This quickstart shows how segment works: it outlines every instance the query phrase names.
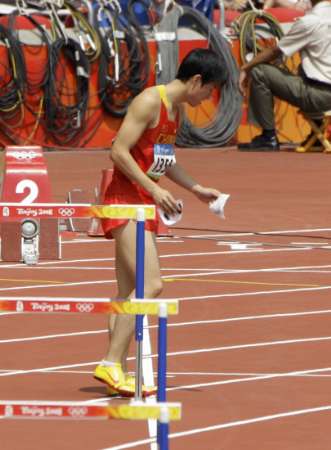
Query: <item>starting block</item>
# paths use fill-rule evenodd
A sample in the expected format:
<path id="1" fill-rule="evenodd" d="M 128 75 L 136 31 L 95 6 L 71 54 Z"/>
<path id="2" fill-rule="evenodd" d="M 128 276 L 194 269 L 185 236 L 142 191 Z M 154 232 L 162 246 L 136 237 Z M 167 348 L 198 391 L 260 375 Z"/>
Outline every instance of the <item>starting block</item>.
<path id="1" fill-rule="evenodd" d="M 41 146 L 7 146 L 5 152 L 4 171 L 1 198 L 2 202 L 17 202 L 22 206 L 36 202 L 50 202 L 52 199 L 50 183 L 46 164 Z M 30 218 L 23 219 L 17 216 L 15 221 L 8 221 L 3 215 L 1 226 L 1 260 L 6 261 L 23 261 L 29 263 L 35 263 L 39 259 L 60 259 L 61 255 L 58 220 L 42 220 Z"/>

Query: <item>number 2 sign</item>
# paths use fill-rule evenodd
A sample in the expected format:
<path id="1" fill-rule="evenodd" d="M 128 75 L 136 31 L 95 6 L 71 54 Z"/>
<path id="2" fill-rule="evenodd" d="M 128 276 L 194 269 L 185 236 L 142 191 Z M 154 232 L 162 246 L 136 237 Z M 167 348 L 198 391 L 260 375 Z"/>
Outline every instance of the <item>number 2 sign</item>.
<path id="1" fill-rule="evenodd" d="M 8 146 L 5 150 L 5 159 L 3 179 L 1 194 L 1 201 L 8 203 L 13 202 L 25 205 L 36 203 L 52 203 L 51 187 L 46 164 L 44 157 L 42 148 L 38 146 Z M 2 219 L 1 228 L 1 259 L 4 261 L 22 261 L 21 235 L 21 222 L 8 222 Z M 53 220 L 40 220 L 39 251 L 41 259 L 59 259 L 60 253 L 58 230 L 58 222 Z"/>
<path id="2" fill-rule="evenodd" d="M 35 146 L 24 147 L 14 146 L 7 146 L 5 152 L 5 161 L 4 174 L 1 198 L 1 202 L 18 202 L 26 205 L 36 202 L 42 203 L 45 202 L 51 202 L 51 189 L 46 164 L 41 147 Z"/>

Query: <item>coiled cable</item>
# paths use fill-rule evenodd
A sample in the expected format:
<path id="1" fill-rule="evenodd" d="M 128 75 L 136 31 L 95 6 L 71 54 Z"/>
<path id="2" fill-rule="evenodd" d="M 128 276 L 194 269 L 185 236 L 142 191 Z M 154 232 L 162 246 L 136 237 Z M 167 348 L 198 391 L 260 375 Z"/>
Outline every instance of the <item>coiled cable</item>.
<path id="1" fill-rule="evenodd" d="M 242 97 L 238 88 L 238 82 L 239 72 L 237 64 L 228 42 L 205 16 L 198 11 L 190 7 L 184 6 L 182 15 L 180 20 L 184 19 L 190 23 L 190 27 L 206 38 L 211 49 L 215 51 L 223 61 L 224 66 L 227 71 L 228 75 L 226 82 L 222 87 L 220 100 L 218 104 L 213 120 L 207 125 L 200 128 L 193 125 L 186 115 L 184 116 L 181 127 L 177 135 L 176 144 L 182 147 L 202 147 L 211 148 L 224 146 L 232 139 L 238 128 L 241 120 L 242 108 Z"/>

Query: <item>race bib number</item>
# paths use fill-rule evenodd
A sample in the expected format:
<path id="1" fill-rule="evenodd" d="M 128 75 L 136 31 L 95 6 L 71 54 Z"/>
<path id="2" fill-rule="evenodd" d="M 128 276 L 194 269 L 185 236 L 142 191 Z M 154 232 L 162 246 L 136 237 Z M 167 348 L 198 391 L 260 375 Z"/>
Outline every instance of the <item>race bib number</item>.
<path id="1" fill-rule="evenodd" d="M 176 160 L 174 150 L 174 146 L 170 144 L 154 144 L 154 159 L 152 164 L 146 174 L 152 178 L 159 178 L 165 173 L 167 169 L 175 164 Z"/>

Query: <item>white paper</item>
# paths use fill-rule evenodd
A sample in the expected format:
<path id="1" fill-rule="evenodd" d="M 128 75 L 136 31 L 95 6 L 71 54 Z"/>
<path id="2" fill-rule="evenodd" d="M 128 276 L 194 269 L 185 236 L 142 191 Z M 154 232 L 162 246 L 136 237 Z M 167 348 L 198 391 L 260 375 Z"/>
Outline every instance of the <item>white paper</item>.
<path id="1" fill-rule="evenodd" d="M 165 225 L 170 226 L 175 224 L 180 221 L 182 217 L 183 205 L 183 201 L 181 200 L 177 200 L 176 205 L 179 212 L 172 214 L 165 213 L 160 207 L 159 210 L 159 214 L 161 218 L 161 219 Z"/>
<path id="2" fill-rule="evenodd" d="M 227 201 L 229 199 L 230 195 L 230 194 L 221 193 L 219 196 L 216 200 L 209 202 L 209 208 L 212 212 L 218 216 L 223 219 L 225 219 L 224 209 Z"/>

